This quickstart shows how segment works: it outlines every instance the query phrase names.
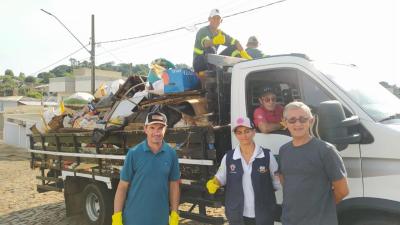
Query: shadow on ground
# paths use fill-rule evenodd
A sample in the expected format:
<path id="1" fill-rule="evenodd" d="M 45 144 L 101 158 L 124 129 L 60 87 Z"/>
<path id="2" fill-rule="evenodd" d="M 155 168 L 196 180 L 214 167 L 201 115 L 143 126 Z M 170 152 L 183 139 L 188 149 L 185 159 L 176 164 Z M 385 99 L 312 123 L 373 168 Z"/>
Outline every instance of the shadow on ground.
<path id="1" fill-rule="evenodd" d="M 15 211 L 11 213 L 0 216 L 0 224 L 31 225 L 87 225 L 83 221 L 82 216 L 66 217 L 65 210 L 65 204 L 62 202 L 56 203 L 44 205 L 23 210 Z"/>
<path id="2" fill-rule="evenodd" d="M 0 161 L 22 161 L 27 160 L 30 158 L 30 154 L 27 149 L 13 146 L 11 145 L 5 144 L 3 140 L 0 140 Z"/>

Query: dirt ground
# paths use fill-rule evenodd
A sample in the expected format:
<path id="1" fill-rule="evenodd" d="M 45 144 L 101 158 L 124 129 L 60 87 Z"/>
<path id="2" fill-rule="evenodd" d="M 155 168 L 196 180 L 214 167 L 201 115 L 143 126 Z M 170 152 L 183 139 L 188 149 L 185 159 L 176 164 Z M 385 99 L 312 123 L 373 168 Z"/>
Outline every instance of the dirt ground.
<path id="1" fill-rule="evenodd" d="M 0 139 L 0 225 L 78 225 L 84 225 L 82 216 L 66 217 L 64 198 L 63 193 L 55 192 L 37 193 L 36 188 L 37 181 L 35 178 L 37 171 L 30 170 L 29 163 L 29 154 L 26 149 L 18 148 L 4 144 Z M 199 225 L 204 224 L 185 219 L 182 219 L 180 224 L 191 225 Z M 219 209 L 216 213 L 221 214 L 223 210 Z"/>

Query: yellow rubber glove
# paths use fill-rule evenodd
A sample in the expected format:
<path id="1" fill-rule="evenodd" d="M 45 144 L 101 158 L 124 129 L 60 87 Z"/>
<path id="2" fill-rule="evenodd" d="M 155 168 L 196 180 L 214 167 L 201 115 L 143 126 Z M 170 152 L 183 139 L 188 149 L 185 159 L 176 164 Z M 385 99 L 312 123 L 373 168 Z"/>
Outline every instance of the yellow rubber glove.
<path id="1" fill-rule="evenodd" d="M 245 50 L 241 50 L 243 51 L 240 51 L 240 55 L 242 58 L 250 60 L 253 59 Z"/>
<path id="2" fill-rule="evenodd" d="M 280 121 L 281 129 L 282 130 L 286 130 L 287 128 L 287 127 L 284 121 L 283 122 L 283 118 L 281 122 Z"/>
<path id="3" fill-rule="evenodd" d="M 123 225 L 122 220 L 122 212 L 121 211 L 114 213 L 112 216 L 112 225 Z"/>
<path id="4" fill-rule="evenodd" d="M 225 44 L 225 34 L 224 36 L 220 30 L 218 33 L 218 35 L 217 35 L 212 39 L 213 45 L 221 45 Z"/>
<path id="5" fill-rule="evenodd" d="M 217 177 L 213 177 L 213 178 L 209 180 L 206 184 L 207 189 L 210 194 L 215 194 L 215 193 L 218 189 L 220 186 L 220 185 L 217 179 L 215 178 Z"/>
<path id="6" fill-rule="evenodd" d="M 169 225 L 178 225 L 179 223 L 179 216 L 177 212 L 173 210 L 174 211 L 171 211 L 169 219 Z"/>

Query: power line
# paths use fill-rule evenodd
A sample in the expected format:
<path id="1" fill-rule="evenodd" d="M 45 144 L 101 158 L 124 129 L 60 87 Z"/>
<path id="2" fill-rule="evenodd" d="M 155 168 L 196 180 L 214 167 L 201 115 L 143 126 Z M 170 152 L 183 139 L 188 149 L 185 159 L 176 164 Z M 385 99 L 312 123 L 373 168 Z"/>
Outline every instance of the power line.
<path id="1" fill-rule="evenodd" d="M 106 47 L 101 46 L 100 47 L 104 49 L 106 53 L 107 53 L 116 59 L 118 59 L 116 60 L 122 63 L 123 61 L 118 57 L 110 51 L 105 48 Z"/>
<path id="2" fill-rule="evenodd" d="M 104 51 L 96 55 L 97 58 L 109 52 L 114 52 L 114 54 L 117 50 L 119 53 L 122 48 L 125 51 L 129 48 L 133 46 L 137 47 L 141 47 L 150 45 L 157 44 L 161 42 L 162 42 L 166 41 L 159 38 L 157 39 L 152 38 L 154 39 L 146 38 L 148 39 L 138 39 L 138 41 L 136 41 L 130 44 L 118 46 L 118 47 L 110 49 L 108 49 L 108 52 Z M 167 40 L 174 39 L 176 35 L 175 36 L 171 36 L 167 38 L 169 39 Z M 165 37 L 167 36 L 162 36 Z M 102 46 L 104 45 L 99 45 Z M 184 35 L 186 35 L 185 33 Z M 181 34 L 180 36 L 182 36 Z"/>
<path id="3" fill-rule="evenodd" d="M 89 44 L 84 47 L 82 47 L 78 49 L 57 61 L 41 69 L 36 72 L 31 74 L 30 76 L 32 76 L 43 71 L 48 68 L 55 65 L 55 64 L 59 64 L 58 63 L 73 55 L 85 48 L 85 47 L 89 45 Z"/>
<path id="4" fill-rule="evenodd" d="M 264 5 L 250 9 L 236 13 L 228 15 L 229 16 L 224 16 L 224 18 L 227 18 L 242 14 L 257 10 L 267 7 L 272 5 L 281 3 L 286 1 L 288 0 L 280 0 L 275 2 L 274 2 Z"/>
<path id="5" fill-rule="evenodd" d="M 169 33 L 181 30 L 189 30 L 189 28 L 184 26 L 176 28 L 167 30 L 148 34 L 137 36 L 126 38 L 107 41 L 96 42 L 96 44 L 101 44 L 112 43 L 131 40 L 160 35 L 163 34 Z M 224 18 L 228 18 L 242 14 L 257 10 L 277 4 L 287 1 L 288 0 L 280 0 L 274 2 L 263 5 L 253 8 L 235 13 L 225 16 L 222 17 Z M 87 50 L 87 48 L 86 48 L 89 44 L 85 45 L 82 45 L 82 47 L 68 55 L 57 61 L 41 69 L 36 72 L 31 74 L 32 75 L 36 74 L 58 63 L 75 54 L 83 49 Z M 208 21 L 202 21 L 204 22 L 199 22 L 194 24 L 193 26 L 196 26 L 208 23 Z M 108 51 L 105 49 L 107 53 L 111 54 L 111 50 L 112 51 L 117 49 L 113 49 Z M 47 13 L 49 12 L 44 11 Z M 102 53 L 98 54 L 101 55 Z M 51 15 L 53 14 L 48 14 Z"/>
<path id="6" fill-rule="evenodd" d="M 142 35 L 126 38 L 119 39 L 106 41 L 97 42 L 96 44 L 101 44 L 118 42 L 125 41 L 153 36 L 169 33 L 174 32 L 180 30 L 188 30 L 188 28 L 186 27 L 180 27 L 176 28 L 163 31 L 153 33 Z M 253 11 L 261 9 L 267 7 L 277 4 L 287 1 L 288 0 L 280 0 L 274 2 L 263 5 L 236 13 L 225 16 L 222 18 L 227 18 L 235 16 Z M 192 26 L 196 26 L 208 23 L 208 21 L 204 21 L 202 22 L 196 23 Z"/>
<path id="7" fill-rule="evenodd" d="M 62 21 L 58 19 L 59 18 L 49 12 L 43 9 L 40 9 L 40 10 L 53 17 L 70 33 L 80 44 L 89 54 L 91 54 L 91 50 L 90 52 L 83 43 L 74 35 L 64 23 L 62 23 Z"/>

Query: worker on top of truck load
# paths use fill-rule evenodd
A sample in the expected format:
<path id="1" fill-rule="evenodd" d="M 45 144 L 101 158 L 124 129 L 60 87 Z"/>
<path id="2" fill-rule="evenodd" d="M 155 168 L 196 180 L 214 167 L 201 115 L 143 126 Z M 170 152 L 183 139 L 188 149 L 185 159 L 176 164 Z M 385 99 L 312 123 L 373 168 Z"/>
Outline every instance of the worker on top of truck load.
<path id="1" fill-rule="evenodd" d="M 219 46 L 223 45 L 228 47 L 220 55 L 230 55 L 235 49 L 238 50 L 242 58 L 251 59 L 251 58 L 243 48 L 239 42 L 218 28 L 222 21 L 221 15 L 219 9 L 213 9 L 210 13 L 208 19 L 210 25 L 200 28 L 196 35 L 196 38 L 194 46 L 193 63 L 193 68 L 200 78 L 205 75 L 203 71 L 209 70 L 208 65 L 206 61 L 205 54 L 209 53 L 216 54 Z"/>
<path id="2" fill-rule="evenodd" d="M 279 151 L 279 174 L 283 188 L 283 207 L 281 220 L 283 225 L 338 225 L 336 209 L 336 205 L 349 193 L 346 171 L 343 161 L 337 150 L 333 145 L 311 136 L 310 129 L 314 119 L 309 107 L 301 102 L 292 102 L 285 106 L 284 113 L 284 121 L 293 139 L 289 142 L 281 147 Z"/>
<path id="3" fill-rule="evenodd" d="M 179 182 L 180 176 L 178 160 L 176 153 L 163 139 L 166 131 L 167 123 L 167 117 L 163 114 L 159 112 L 150 112 L 146 118 L 144 130 L 148 138 L 128 151 L 120 176 L 120 181 L 115 195 L 114 204 L 114 214 L 112 217 L 113 225 L 164 225 L 168 224 L 173 225 L 178 225 L 179 218 L 178 213 L 179 198 L 180 193 L 179 188 Z M 168 221 L 169 210 L 171 213 Z"/>
<path id="4" fill-rule="evenodd" d="M 260 58 L 265 57 L 265 56 L 262 51 L 258 49 L 259 43 L 256 37 L 254 36 L 250 36 L 246 45 L 246 51 L 253 59 L 257 59 Z M 240 57 L 240 52 L 236 50 L 232 53 L 233 58 L 234 57 Z"/>
<path id="5" fill-rule="evenodd" d="M 225 186 L 225 213 L 230 225 L 274 225 L 274 213 L 276 205 L 275 191 L 280 188 L 279 178 L 275 173 L 278 169 L 278 165 L 273 155 L 269 149 L 265 149 L 254 143 L 255 130 L 250 120 L 246 117 L 238 117 L 232 125 L 235 136 L 240 144 L 234 149 L 226 153 L 222 160 L 216 175 L 212 179 L 207 182 L 206 186 L 210 194 L 214 194 L 220 186 Z"/>
<path id="6" fill-rule="evenodd" d="M 264 133 L 268 133 L 279 130 L 283 127 L 281 124 L 283 116 L 283 106 L 282 106 L 276 102 L 277 98 L 275 93 L 273 92 L 271 87 L 265 87 L 262 91 L 261 95 L 260 95 L 259 99 L 260 107 L 256 108 L 253 114 L 253 120 L 256 126 L 260 132 Z"/>

